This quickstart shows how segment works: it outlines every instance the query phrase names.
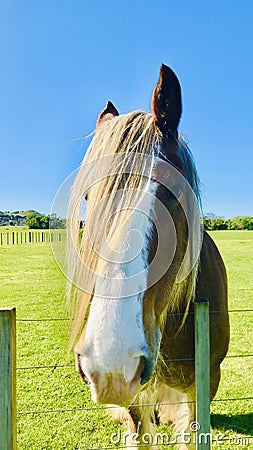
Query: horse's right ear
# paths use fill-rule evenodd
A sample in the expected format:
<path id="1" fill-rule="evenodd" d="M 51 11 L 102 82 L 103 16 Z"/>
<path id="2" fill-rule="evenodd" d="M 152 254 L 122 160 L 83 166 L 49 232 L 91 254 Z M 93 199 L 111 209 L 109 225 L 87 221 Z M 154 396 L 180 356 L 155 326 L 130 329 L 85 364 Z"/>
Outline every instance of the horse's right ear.
<path id="1" fill-rule="evenodd" d="M 119 115 L 118 111 L 112 103 L 113 102 L 108 101 L 105 108 L 104 109 L 100 114 L 97 120 L 96 125 L 97 127 L 102 123 L 105 121 L 110 120 L 114 117 Z"/>
<path id="2" fill-rule="evenodd" d="M 182 112 L 182 107 L 181 90 L 179 82 L 177 77 L 173 71 L 166 65 L 162 64 L 160 70 L 160 74 L 158 82 L 155 88 L 153 93 L 151 106 L 152 112 L 156 120 L 157 125 L 163 133 L 168 133 L 168 131 L 175 133 L 177 129 L 180 119 Z"/>

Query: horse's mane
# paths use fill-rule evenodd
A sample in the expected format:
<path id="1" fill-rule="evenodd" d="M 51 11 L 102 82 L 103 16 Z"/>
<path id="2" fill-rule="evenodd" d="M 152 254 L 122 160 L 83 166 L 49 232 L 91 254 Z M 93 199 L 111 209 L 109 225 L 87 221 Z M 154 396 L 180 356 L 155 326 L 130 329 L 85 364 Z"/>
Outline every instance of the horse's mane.
<path id="1" fill-rule="evenodd" d="M 128 114 L 118 116 L 99 125 L 81 166 L 72 188 L 70 200 L 67 227 L 68 280 L 67 298 L 73 312 L 73 324 L 71 346 L 73 346 L 82 329 L 87 312 L 87 308 L 90 304 L 96 281 L 96 273 L 102 274 L 105 261 L 106 260 L 98 255 L 105 239 L 105 230 L 108 244 L 112 246 L 124 232 L 124 228 L 140 199 L 142 193 L 148 186 L 151 177 L 152 165 L 155 156 L 158 156 L 161 145 L 162 136 L 155 123 L 154 116 L 141 111 L 135 111 Z M 180 139 L 180 153 L 186 168 L 186 175 L 198 199 L 199 197 L 199 186 L 197 172 L 191 155 L 184 141 Z M 85 225 L 82 235 L 80 235 L 80 212 L 82 208 L 83 200 L 87 195 L 89 199 L 86 212 Z M 106 199 L 100 212 L 94 214 L 94 210 L 102 199 Z M 115 203 L 115 201 L 119 189 L 123 190 Z M 115 204 L 116 203 L 120 214 L 115 214 Z M 92 231 L 92 244 L 89 235 L 88 229 Z M 114 170 L 112 175 L 106 177 L 114 166 Z M 103 161 L 102 165 L 98 161 Z"/>
<path id="2" fill-rule="evenodd" d="M 200 184 L 200 180 L 198 174 L 193 156 L 188 146 L 183 138 L 184 137 L 179 137 L 178 141 L 179 147 L 179 155 L 184 165 L 185 169 L 185 176 L 193 191 L 194 192 L 198 202 L 201 208 L 201 199 Z"/>

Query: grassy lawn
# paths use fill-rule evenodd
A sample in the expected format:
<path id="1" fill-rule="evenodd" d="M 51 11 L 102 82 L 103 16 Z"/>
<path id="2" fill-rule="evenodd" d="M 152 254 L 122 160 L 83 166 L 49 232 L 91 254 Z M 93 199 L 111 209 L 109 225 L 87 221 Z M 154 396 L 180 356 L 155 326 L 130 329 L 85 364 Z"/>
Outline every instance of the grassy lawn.
<path id="1" fill-rule="evenodd" d="M 70 325 L 64 299 L 65 279 L 55 262 L 48 243 L 34 243 L 12 246 L 0 246 L 0 280 L 1 284 L 0 297 L 0 306 L 17 306 L 17 344 L 18 348 L 17 363 L 18 438 L 18 448 L 37 450 L 85 449 L 110 447 L 110 434 L 118 431 L 119 425 L 109 418 L 103 408 L 87 410 L 81 410 L 86 407 L 97 408 L 90 400 L 89 389 L 76 374 L 73 365 L 73 359 L 67 357 L 67 348 Z M 251 357 L 233 357 L 233 355 L 241 355 L 252 354 L 253 330 L 253 312 L 231 312 L 231 340 L 229 356 L 222 364 L 222 379 L 216 399 L 252 397 L 253 375 Z M 217 231 L 212 234 L 225 260 L 229 279 L 229 310 L 244 309 L 253 309 L 253 275 L 252 271 L 253 249 L 253 232 L 241 231 Z M 215 437 L 219 431 L 224 433 L 229 437 L 253 435 L 253 400 L 235 400 L 233 401 L 212 402 L 212 423 Z M 231 449 L 241 446 L 225 440 L 223 444 L 214 444 L 212 448 Z M 253 448 L 252 440 L 243 448 Z M 27 368 L 34 366 L 54 366 L 41 368 Z M 37 321 L 44 318 L 61 320 Z M 166 427 L 160 427 L 160 431 L 165 431 Z"/>
<path id="2" fill-rule="evenodd" d="M 230 312 L 231 339 L 228 356 L 222 364 L 222 378 L 216 398 L 235 398 L 253 397 L 252 388 L 253 384 L 252 357 L 243 357 L 233 358 L 232 355 L 238 355 L 253 354 L 252 348 L 253 336 L 253 312 Z M 253 254 L 253 232 L 245 231 L 217 231 L 210 233 L 216 242 L 225 262 L 228 274 L 229 286 L 229 309 L 232 311 L 240 309 L 253 309 L 253 270 L 252 266 Z M 229 438 L 237 435 L 248 436 L 253 435 L 253 400 L 242 401 L 218 402 L 213 402 L 211 407 L 212 417 L 212 423 L 215 431 L 218 430 L 224 431 Z M 232 444 L 214 446 L 214 448 L 236 448 L 240 445 L 236 441 Z M 253 448 L 253 439 L 251 439 L 248 445 L 244 445 L 244 448 Z M 241 446 L 243 446 L 243 437 Z"/>

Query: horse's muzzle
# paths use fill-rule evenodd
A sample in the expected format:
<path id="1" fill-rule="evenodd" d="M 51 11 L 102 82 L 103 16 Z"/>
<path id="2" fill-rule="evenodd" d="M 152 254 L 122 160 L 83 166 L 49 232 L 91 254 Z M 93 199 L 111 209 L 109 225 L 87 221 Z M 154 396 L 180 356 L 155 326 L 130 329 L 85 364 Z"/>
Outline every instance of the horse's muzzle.
<path id="1" fill-rule="evenodd" d="M 76 354 L 76 364 L 78 372 L 86 383 L 88 383 L 91 391 L 93 401 L 100 403 L 111 403 L 119 405 L 125 405 L 130 404 L 134 397 L 141 391 L 146 380 L 147 375 L 146 370 L 146 358 L 142 357 L 139 360 L 136 371 L 133 378 L 131 380 L 127 381 L 124 373 L 101 373 L 95 372 L 87 374 L 82 364 L 82 359 L 80 355 Z M 145 372 L 145 381 L 143 375 Z"/>

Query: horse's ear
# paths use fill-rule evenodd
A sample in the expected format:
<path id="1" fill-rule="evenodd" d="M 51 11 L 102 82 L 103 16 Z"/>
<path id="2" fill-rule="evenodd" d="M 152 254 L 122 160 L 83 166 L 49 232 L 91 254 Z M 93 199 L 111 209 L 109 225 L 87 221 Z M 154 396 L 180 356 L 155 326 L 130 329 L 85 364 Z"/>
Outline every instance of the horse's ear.
<path id="1" fill-rule="evenodd" d="M 182 112 L 182 107 L 181 90 L 179 82 L 177 77 L 173 71 L 166 65 L 162 64 L 160 70 L 160 74 L 158 82 L 153 92 L 151 107 L 153 115 L 155 116 L 156 122 L 162 133 L 168 133 L 168 131 L 173 133 L 177 130 L 180 119 Z"/>
<path id="2" fill-rule="evenodd" d="M 104 109 L 100 114 L 97 120 L 96 126 L 98 126 L 105 121 L 112 119 L 114 117 L 119 115 L 118 111 L 112 103 L 113 102 L 108 101 L 105 108 Z"/>

